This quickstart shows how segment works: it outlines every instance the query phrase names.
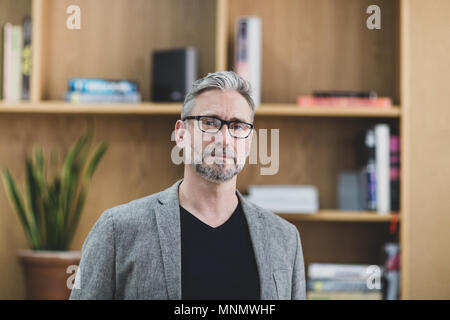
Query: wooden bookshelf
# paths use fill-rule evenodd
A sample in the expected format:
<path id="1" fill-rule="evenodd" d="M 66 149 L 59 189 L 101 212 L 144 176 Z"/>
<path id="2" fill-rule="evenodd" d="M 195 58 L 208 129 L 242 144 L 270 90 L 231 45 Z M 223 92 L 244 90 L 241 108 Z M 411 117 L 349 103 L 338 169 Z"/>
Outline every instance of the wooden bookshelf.
<path id="1" fill-rule="evenodd" d="M 57 113 L 97 114 L 156 114 L 165 115 L 180 114 L 181 108 L 181 104 L 173 103 L 157 103 L 149 102 L 129 104 L 112 104 L 108 103 L 100 104 L 74 104 L 61 101 L 45 101 L 37 103 L 25 102 L 8 103 L 4 102 L 0 102 L 0 113 Z M 294 104 L 262 104 L 256 109 L 255 116 L 273 116 L 314 117 L 361 117 L 390 118 L 397 118 L 401 116 L 401 108 L 397 106 L 389 108 L 347 107 L 338 106 L 334 107 L 299 107 Z"/>
<path id="2" fill-rule="evenodd" d="M 447 128 L 448 102 L 444 94 L 449 78 L 439 73 L 450 74 L 447 55 L 450 45 L 444 23 L 450 4 L 445 0 L 438 0 L 431 6 L 420 0 L 368 1 L 250 0 L 5 0 L 0 2 L 0 22 L 20 23 L 24 15 L 31 14 L 33 23 L 33 66 L 31 78 L 31 102 L 6 103 L 0 101 L 0 165 L 9 167 L 14 175 L 23 178 L 23 160 L 34 144 L 41 144 L 47 150 L 64 151 L 85 130 L 88 118 L 95 121 L 95 140 L 107 140 L 111 146 L 95 175 L 72 248 L 79 250 L 89 231 L 105 209 L 160 191 L 182 176 L 183 168 L 170 162 L 170 153 L 174 143 L 169 139 L 182 104 L 151 103 L 151 51 L 158 49 L 193 46 L 199 50 L 199 75 L 233 68 L 234 26 L 237 16 L 258 15 L 263 21 L 262 105 L 256 111 L 256 128 L 280 129 L 279 170 L 273 177 L 260 175 L 261 164 L 246 166 L 238 178 L 238 189 L 244 191 L 252 184 L 305 184 L 317 186 L 321 208 L 331 208 L 313 215 L 279 214 L 299 227 L 303 242 L 305 262 L 378 263 L 381 246 L 388 241 L 399 241 L 402 249 L 402 298 L 450 297 L 448 290 L 440 282 L 449 282 L 449 272 L 440 266 L 450 264 L 442 254 L 447 249 L 441 244 L 448 242 L 448 199 L 444 193 L 449 187 L 445 179 L 449 154 L 443 146 L 450 139 Z M 380 122 L 387 123 L 401 134 L 401 213 L 381 216 L 370 212 L 344 212 L 337 210 L 337 177 L 340 171 L 359 169 L 354 141 L 358 133 Z M 139 81 L 143 102 L 138 104 L 72 104 L 61 101 L 70 77 L 128 78 Z M 17 249 L 26 245 L 21 228 L 4 195 L 0 193 L 0 221 L 0 262 L 0 274 L 8 274 L 9 282 L 0 287 L 0 298 L 15 299 L 23 297 L 22 278 L 15 257 Z M 314 90 L 376 90 L 379 95 L 393 97 L 393 108 L 343 107 L 300 108 L 295 103 L 297 96 L 310 94 Z M 382 30 L 368 30 L 365 26 L 366 8 L 370 3 L 380 6 L 382 14 Z M 81 30 L 67 30 L 65 9 L 72 4 L 80 5 L 82 15 Z M 388 232 L 391 219 L 400 221 L 400 231 L 393 236 Z M 426 50 L 440 41 L 446 45 L 445 50 Z M 428 272 L 432 262 L 432 275 Z"/>
<path id="3" fill-rule="evenodd" d="M 320 117 L 364 117 L 387 118 L 397 118 L 401 116 L 401 108 L 398 106 L 394 106 L 390 108 L 373 108 L 353 106 L 351 107 L 338 106 L 334 107 L 300 107 L 294 104 L 275 104 L 267 103 L 262 105 L 256 110 L 255 115 L 264 116 L 291 116 Z"/>
<path id="4" fill-rule="evenodd" d="M 399 214 L 389 214 L 383 215 L 372 212 L 366 211 L 356 212 L 358 211 L 350 211 L 328 210 L 320 210 L 319 212 L 311 214 L 291 213 L 276 213 L 280 216 L 290 221 L 300 222 L 304 221 L 317 222 L 325 221 L 323 222 L 361 222 L 388 223 L 399 220 Z"/>
<path id="5" fill-rule="evenodd" d="M 114 104 L 109 103 L 91 104 L 76 104 L 60 101 L 43 101 L 45 102 L 33 103 L 28 102 L 8 103 L 0 103 L 0 113 L 12 113 L 37 114 L 41 113 L 46 114 L 99 114 L 112 115 L 116 114 L 129 115 L 138 115 L 142 114 L 155 115 L 179 115 L 181 110 L 181 105 L 176 103 L 136 103 L 124 104 L 120 103 Z"/>

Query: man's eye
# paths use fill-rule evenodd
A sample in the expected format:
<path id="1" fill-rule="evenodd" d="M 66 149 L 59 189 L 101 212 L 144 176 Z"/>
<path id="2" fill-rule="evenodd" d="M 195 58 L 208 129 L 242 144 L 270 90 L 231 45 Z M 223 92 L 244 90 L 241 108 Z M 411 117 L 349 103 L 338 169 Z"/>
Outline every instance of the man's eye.
<path id="1" fill-rule="evenodd" d="M 242 130 L 246 127 L 245 126 L 244 124 L 236 123 L 234 124 L 233 124 L 232 128 L 235 130 Z"/>

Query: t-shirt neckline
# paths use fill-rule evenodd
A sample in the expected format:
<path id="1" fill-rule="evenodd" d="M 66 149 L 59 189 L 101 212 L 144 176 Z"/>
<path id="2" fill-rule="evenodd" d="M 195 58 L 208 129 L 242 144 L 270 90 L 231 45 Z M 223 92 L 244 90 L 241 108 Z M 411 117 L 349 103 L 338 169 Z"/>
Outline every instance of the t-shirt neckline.
<path id="1" fill-rule="evenodd" d="M 229 218 L 224 222 L 220 225 L 216 227 L 213 227 L 206 223 L 201 220 L 190 212 L 180 205 L 179 204 L 180 209 L 180 213 L 183 209 L 187 215 L 191 217 L 191 219 L 204 226 L 208 229 L 212 231 L 215 231 L 223 229 L 226 225 L 230 224 L 233 219 L 239 214 L 241 204 L 239 198 L 238 199 L 238 203 L 235 209 Z"/>

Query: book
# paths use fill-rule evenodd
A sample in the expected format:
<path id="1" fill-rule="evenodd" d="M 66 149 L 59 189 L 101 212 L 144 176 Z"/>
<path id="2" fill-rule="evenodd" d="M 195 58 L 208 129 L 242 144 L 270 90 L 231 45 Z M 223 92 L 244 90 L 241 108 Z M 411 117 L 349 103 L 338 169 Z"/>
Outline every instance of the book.
<path id="1" fill-rule="evenodd" d="M 2 97 L 4 100 L 8 100 L 10 93 L 9 87 L 10 85 L 9 81 L 11 70 L 11 46 L 12 28 L 12 24 L 7 23 L 3 26 L 2 35 L 2 50 L 3 55 L 2 64 L 3 68 L 2 69 Z"/>
<path id="2" fill-rule="evenodd" d="M 382 300 L 383 296 L 382 292 L 378 291 L 370 292 L 314 292 L 306 291 L 307 300 Z"/>
<path id="3" fill-rule="evenodd" d="M 110 94 L 86 93 L 80 92 L 74 91 L 76 92 L 69 92 L 71 91 L 67 92 L 66 91 L 65 100 L 72 103 L 138 103 L 141 101 L 141 97 L 139 93 L 120 94 L 116 93 Z"/>
<path id="4" fill-rule="evenodd" d="M 359 107 L 392 107 L 392 99 L 388 97 L 363 98 L 359 97 L 326 97 L 304 96 L 299 96 L 297 99 L 297 105 L 301 107 L 312 107 L 329 106 L 340 107 L 350 107 L 354 106 Z"/>
<path id="5" fill-rule="evenodd" d="M 368 183 L 368 179 L 366 167 L 362 167 L 358 172 L 359 172 L 359 193 L 358 191 L 359 199 L 359 207 L 363 210 L 368 210 Z"/>
<path id="6" fill-rule="evenodd" d="M 391 201 L 391 211 L 399 212 L 399 197 L 400 181 L 399 183 L 400 175 L 400 140 L 398 135 L 392 134 L 390 137 L 390 173 Z"/>
<path id="7" fill-rule="evenodd" d="M 22 100 L 30 100 L 30 86 L 31 64 L 32 53 L 31 46 L 31 42 L 32 30 L 31 17 L 24 17 L 23 26 L 23 38 L 22 61 L 21 65 L 22 81 Z"/>
<path id="8" fill-rule="evenodd" d="M 377 178 L 376 171 L 376 154 L 375 150 L 376 146 L 375 133 L 373 129 L 369 129 L 366 133 L 365 140 L 365 145 L 367 152 L 367 162 L 365 167 L 367 187 L 367 195 L 366 209 L 370 211 L 375 211 L 377 208 Z"/>
<path id="9" fill-rule="evenodd" d="M 3 84 L 4 66 L 4 49 L 5 29 L 3 25 L 2 27 L 0 41 L 0 100 L 3 99 Z"/>
<path id="10" fill-rule="evenodd" d="M 82 93 L 106 95 L 111 94 L 134 94 L 139 92 L 137 83 L 133 81 L 127 80 L 109 80 L 97 78 L 69 78 L 68 85 L 69 91 Z"/>
<path id="11" fill-rule="evenodd" d="M 314 292 L 373 292 L 377 290 L 382 290 L 380 289 L 370 289 L 367 285 L 367 280 L 342 280 L 330 278 L 325 279 L 312 279 L 307 282 L 307 291 Z"/>
<path id="12" fill-rule="evenodd" d="M 382 299 L 383 295 L 382 276 L 383 276 L 381 267 L 379 265 L 378 281 L 375 277 L 373 265 L 357 264 L 321 263 L 312 263 L 308 265 L 306 289 L 307 293 L 307 299 L 330 299 L 334 300 L 345 299 L 359 299 L 363 300 L 372 299 Z"/>
<path id="13" fill-rule="evenodd" d="M 372 90 L 370 91 L 314 91 L 313 94 L 314 97 L 348 97 L 367 98 L 377 98 L 378 96 L 376 92 Z"/>
<path id="14" fill-rule="evenodd" d="M 366 281 L 370 275 L 368 272 L 370 265 L 360 264 L 348 264 L 326 263 L 310 263 L 308 266 L 308 279 L 330 279 L 352 281 Z"/>
<path id="15" fill-rule="evenodd" d="M 389 125 L 385 124 L 378 124 L 374 127 L 376 146 L 375 150 L 376 156 L 376 194 L 377 212 L 380 214 L 388 214 L 390 210 L 391 197 L 390 194 L 390 130 Z"/>
<path id="16" fill-rule="evenodd" d="M 399 211 L 399 192 L 400 184 L 399 179 L 400 157 L 399 155 L 400 141 L 398 133 L 391 134 L 391 129 L 389 125 L 380 123 L 373 126 L 365 130 L 359 131 L 356 138 L 357 158 L 357 163 L 358 167 L 365 171 L 365 178 L 366 182 L 365 186 L 361 185 L 361 188 L 365 190 L 366 194 L 365 209 L 371 211 L 376 211 L 382 214 L 389 213 L 392 211 Z"/>
<path id="17" fill-rule="evenodd" d="M 236 41 L 235 48 L 235 72 L 245 79 L 249 81 L 251 85 L 251 95 L 254 101 L 256 108 L 261 102 L 261 86 L 262 52 L 262 23 L 260 17 L 239 17 L 236 19 L 235 32 L 235 37 Z"/>
<path id="18" fill-rule="evenodd" d="M 249 186 L 247 199 L 252 202 L 268 210 L 279 213 L 303 213 L 307 214 L 316 213 L 318 210 L 318 193 L 317 188 L 313 186 L 291 185 L 254 185 Z"/>
<path id="19" fill-rule="evenodd" d="M 4 27 L 4 46 L 3 73 L 3 99 L 6 101 L 17 101 L 21 99 L 22 82 L 21 69 L 22 60 L 21 62 L 23 42 L 23 30 L 22 26 L 18 26 L 6 23 Z"/>
<path id="20" fill-rule="evenodd" d="M 8 94 L 6 100 L 9 101 L 17 101 L 21 100 L 22 84 L 22 59 L 23 37 L 23 27 L 18 25 L 12 26 L 10 54 L 10 67 L 8 75 Z"/>

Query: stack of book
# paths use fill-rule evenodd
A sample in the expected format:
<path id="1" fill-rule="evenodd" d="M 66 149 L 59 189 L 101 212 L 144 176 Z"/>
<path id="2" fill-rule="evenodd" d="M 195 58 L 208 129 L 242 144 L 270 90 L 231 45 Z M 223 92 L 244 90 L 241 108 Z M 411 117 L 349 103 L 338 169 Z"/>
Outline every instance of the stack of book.
<path id="1" fill-rule="evenodd" d="M 129 80 L 111 80 L 91 78 L 70 78 L 68 84 L 68 90 L 65 95 L 65 100 L 74 103 L 137 103 L 141 101 L 141 97 L 139 92 L 137 83 Z"/>
<path id="2" fill-rule="evenodd" d="M 273 212 L 280 213 L 307 213 L 305 214 L 317 213 L 319 209 L 318 192 L 317 188 L 313 186 L 293 185 L 253 185 L 249 187 L 247 199 L 255 204 Z"/>
<path id="3" fill-rule="evenodd" d="M 399 180 L 400 174 L 400 143 L 399 135 L 393 132 L 388 124 L 380 123 L 360 133 L 358 139 L 358 146 L 360 158 L 361 171 L 361 189 L 364 196 L 365 209 L 371 211 L 376 211 L 381 214 L 385 214 L 399 211 L 399 188 L 400 184 Z"/>
<path id="4" fill-rule="evenodd" d="M 383 300 L 382 281 L 382 274 L 381 270 L 378 266 L 343 264 L 333 264 L 313 263 L 308 265 L 307 296 L 308 300 Z"/>
<path id="5" fill-rule="evenodd" d="M 7 102 L 13 102 L 21 100 L 28 100 L 30 92 L 31 53 L 31 17 L 25 17 L 22 25 L 13 25 L 10 23 L 4 23 L 2 30 L 2 35 L 0 55 L 0 98 Z"/>
<path id="6" fill-rule="evenodd" d="M 318 107 L 322 106 L 333 107 L 355 107 L 353 106 L 362 107 L 392 107 L 392 99 L 388 97 L 379 97 L 375 91 L 362 92 L 356 91 L 315 91 L 312 96 L 299 96 L 297 99 L 297 104 L 301 107 Z"/>

